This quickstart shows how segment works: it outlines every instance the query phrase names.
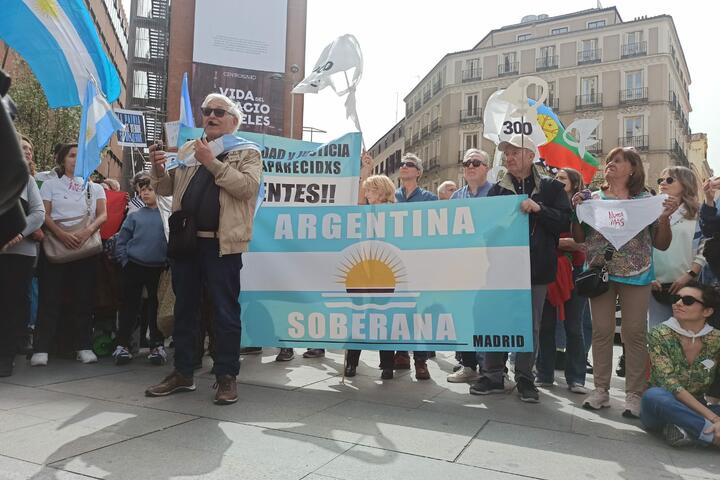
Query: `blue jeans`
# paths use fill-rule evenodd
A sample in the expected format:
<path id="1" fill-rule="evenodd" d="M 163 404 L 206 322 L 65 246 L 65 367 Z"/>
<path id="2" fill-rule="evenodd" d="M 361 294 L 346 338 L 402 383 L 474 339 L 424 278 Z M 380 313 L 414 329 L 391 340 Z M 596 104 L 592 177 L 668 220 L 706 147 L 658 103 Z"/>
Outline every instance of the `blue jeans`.
<path id="1" fill-rule="evenodd" d="M 565 320 L 560 322 L 564 327 L 566 342 L 565 379 L 568 385 L 573 384 L 585 385 L 586 372 L 585 363 L 586 359 L 583 336 L 582 313 L 583 308 L 587 303 L 586 299 L 577 295 L 573 289 L 571 297 L 565 304 Z M 536 367 L 539 381 L 550 383 L 554 380 L 556 341 L 557 309 L 546 300 L 544 306 L 540 328 L 539 351 Z M 579 269 L 575 269 L 575 276 L 579 273 Z"/>
<path id="2" fill-rule="evenodd" d="M 238 376 L 240 366 L 239 358 L 241 327 L 239 295 L 240 291 L 240 271 L 242 267 L 241 254 L 236 254 L 220 256 L 218 240 L 197 238 L 197 252 L 189 257 L 176 260 L 171 264 L 173 289 L 176 297 L 174 309 L 175 323 L 173 337 L 175 344 L 175 369 L 184 376 L 191 377 L 196 358 L 200 323 L 200 304 L 203 285 L 209 294 L 213 305 L 214 353 L 213 358 L 214 364 L 212 372 L 217 376 L 224 375 Z"/>
<path id="3" fill-rule="evenodd" d="M 645 429 L 653 431 L 660 430 L 667 424 L 673 424 L 682 428 L 694 439 L 707 444 L 711 444 L 713 440 L 712 435 L 703 434 L 704 430 L 711 426 L 710 422 L 681 402 L 670 392 L 660 387 L 651 387 L 643 395 L 641 403 L 641 412 L 640 419 Z M 707 407 L 715 413 L 720 415 L 720 405 L 713 405 Z"/>

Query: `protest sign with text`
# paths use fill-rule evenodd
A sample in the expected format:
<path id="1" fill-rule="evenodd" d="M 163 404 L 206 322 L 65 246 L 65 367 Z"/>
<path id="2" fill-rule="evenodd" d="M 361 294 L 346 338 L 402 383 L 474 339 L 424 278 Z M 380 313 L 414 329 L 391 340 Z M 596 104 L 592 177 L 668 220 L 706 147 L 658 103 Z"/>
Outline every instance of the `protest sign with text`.
<path id="1" fill-rule="evenodd" d="M 288 205 L 300 206 L 307 205 L 357 205 L 360 169 L 361 133 L 349 133 L 325 144 L 241 131 L 235 135 L 261 146 L 263 165 L 263 177 L 266 195 L 263 206 Z M 200 137 L 203 129 L 181 127 L 180 132 L 180 143 Z"/>
<path id="2" fill-rule="evenodd" d="M 243 345 L 326 348 L 355 348 L 375 350 L 424 350 L 533 351 L 527 214 L 520 213 L 519 205 L 525 195 L 482 199 L 361 206 L 283 207 L 261 209 L 256 218 L 250 252 L 243 256 L 243 286 L 240 298 L 242 307 Z"/>

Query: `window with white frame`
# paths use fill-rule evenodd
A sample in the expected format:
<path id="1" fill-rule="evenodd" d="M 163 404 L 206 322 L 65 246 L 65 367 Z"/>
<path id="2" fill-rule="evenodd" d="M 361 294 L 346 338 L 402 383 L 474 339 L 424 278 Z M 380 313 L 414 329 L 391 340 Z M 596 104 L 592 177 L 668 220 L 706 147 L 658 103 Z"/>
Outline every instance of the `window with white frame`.
<path id="1" fill-rule="evenodd" d="M 467 95 L 466 94 L 466 99 L 465 103 L 466 109 L 466 116 L 474 116 L 479 115 L 479 111 L 478 107 L 479 103 L 479 93 L 472 93 Z"/>
<path id="2" fill-rule="evenodd" d="M 643 116 L 631 116 L 629 117 L 625 117 L 624 122 L 624 133 L 626 142 L 630 142 L 632 138 L 642 137 L 644 133 L 643 124 Z"/>
<path id="3" fill-rule="evenodd" d="M 569 31 L 568 27 L 558 27 L 560 28 L 555 28 L 551 30 L 551 35 L 557 35 L 566 33 Z"/>
<path id="4" fill-rule="evenodd" d="M 547 46 L 540 47 L 539 54 L 539 59 L 537 62 L 537 68 L 541 69 L 544 68 L 549 68 L 557 66 L 557 60 L 555 56 L 555 45 Z"/>
<path id="5" fill-rule="evenodd" d="M 598 94 L 597 96 L 598 88 L 598 78 L 596 75 L 591 77 L 585 77 L 581 78 L 581 105 L 590 105 L 598 103 Z"/>
<path id="6" fill-rule="evenodd" d="M 531 39 L 532 35 L 533 34 L 527 33 L 525 34 L 523 34 L 517 35 L 517 42 L 524 41 Z"/>
<path id="7" fill-rule="evenodd" d="M 147 71 L 135 70 L 133 74 L 133 97 L 140 99 L 148 99 L 148 80 Z"/>
<path id="8" fill-rule="evenodd" d="M 588 22 L 587 27 L 589 29 L 601 28 L 606 26 L 606 21 L 604 20 L 596 20 L 598 21 L 594 21 Z"/>
<path id="9" fill-rule="evenodd" d="M 141 27 L 136 27 L 135 55 L 135 56 L 139 58 L 150 59 L 150 50 L 149 29 Z"/>
<path id="10" fill-rule="evenodd" d="M 643 43 L 643 31 L 625 32 L 625 42 L 623 46 L 623 51 L 622 53 L 624 57 L 640 55 L 644 55 L 646 53 L 646 49 Z"/>
<path id="11" fill-rule="evenodd" d="M 472 133 L 465 133 L 463 140 L 464 149 L 463 153 L 469 149 L 474 148 L 478 148 L 478 144 L 479 134 L 476 132 Z"/>
<path id="12" fill-rule="evenodd" d="M 547 101 L 549 107 L 550 105 L 550 108 L 556 108 L 556 106 L 554 105 L 556 97 L 555 90 L 555 81 L 549 81 L 551 82 L 547 82 L 548 86 L 548 92 Z"/>
<path id="13" fill-rule="evenodd" d="M 474 59 L 469 59 L 465 61 L 464 79 L 472 79 L 479 78 L 481 75 L 480 58 L 472 58 Z"/>
<path id="14" fill-rule="evenodd" d="M 503 72 L 512 72 L 517 70 L 516 57 L 516 52 L 511 52 L 503 54 Z"/>
<path id="15" fill-rule="evenodd" d="M 625 85 L 626 91 L 625 98 L 628 100 L 636 100 L 644 97 L 643 70 L 632 71 L 626 72 L 625 79 Z"/>
<path id="16" fill-rule="evenodd" d="M 136 12 L 138 17 L 148 18 L 152 18 L 152 5 L 151 0 L 138 0 L 137 5 L 137 10 Z"/>

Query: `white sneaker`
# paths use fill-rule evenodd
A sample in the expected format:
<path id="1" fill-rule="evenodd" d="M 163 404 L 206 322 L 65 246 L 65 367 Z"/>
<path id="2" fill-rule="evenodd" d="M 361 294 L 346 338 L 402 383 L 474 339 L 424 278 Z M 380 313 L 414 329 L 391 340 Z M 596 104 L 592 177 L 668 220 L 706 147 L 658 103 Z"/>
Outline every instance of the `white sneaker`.
<path id="1" fill-rule="evenodd" d="M 48 360 L 48 353 L 34 353 L 31 358 L 30 363 L 31 366 L 47 366 Z"/>
<path id="2" fill-rule="evenodd" d="M 587 388 L 582 385 L 576 383 L 572 383 L 568 385 L 568 389 L 573 393 L 588 395 L 589 391 Z"/>
<path id="3" fill-rule="evenodd" d="M 641 396 L 633 392 L 627 392 L 625 400 L 625 409 L 621 416 L 628 418 L 640 418 Z"/>
<path id="4" fill-rule="evenodd" d="M 447 376 L 447 381 L 451 383 L 461 383 L 473 381 L 477 380 L 479 377 L 478 373 L 470 367 L 464 367 L 459 370 Z"/>
<path id="5" fill-rule="evenodd" d="M 77 353 L 77 360 L 85 364 L 94 363 L 98 361 L 97 357 L 92 350 L 78 350 Z"/>
<path id="6" fill-rule="evenodd" d="M 595 389 L 586 398 L 583 403 L 583 408 L 588 409 L 595 410 L 599 410 L 602 408 L 609 408 L 610 406 L 609 394 L 608 391 L 601 389 Z"/>

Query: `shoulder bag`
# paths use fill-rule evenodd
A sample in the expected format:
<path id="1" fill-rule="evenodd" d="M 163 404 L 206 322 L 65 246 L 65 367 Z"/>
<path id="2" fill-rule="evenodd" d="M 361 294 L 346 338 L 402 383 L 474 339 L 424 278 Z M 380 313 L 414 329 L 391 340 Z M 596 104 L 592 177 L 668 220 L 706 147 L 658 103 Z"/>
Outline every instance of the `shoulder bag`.
<path id="1" fill-rule="evenodd" d="M 78 249 L 71 249 L 65 246 L 61 240 L 46 228 L 46 234 L 43 240 L 43 248 L 45 255 L 50 263 L 60 264 L 67 263 L 97 255 L 103 251 L 99 230 L 97 230 Z M 88 182 L 86 189 L 86 210 L 85 214 L 81 216 L 55 220 L 56 225 L 65 232 L 70 233 L 78 232 L 87 227 L 91 222 L 91 199 L 90 186 Z M 80 221 L 70 226 L 66 224 L 80 219 Z"/>

